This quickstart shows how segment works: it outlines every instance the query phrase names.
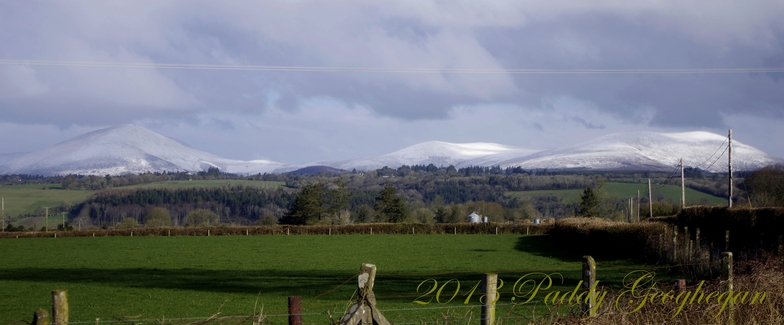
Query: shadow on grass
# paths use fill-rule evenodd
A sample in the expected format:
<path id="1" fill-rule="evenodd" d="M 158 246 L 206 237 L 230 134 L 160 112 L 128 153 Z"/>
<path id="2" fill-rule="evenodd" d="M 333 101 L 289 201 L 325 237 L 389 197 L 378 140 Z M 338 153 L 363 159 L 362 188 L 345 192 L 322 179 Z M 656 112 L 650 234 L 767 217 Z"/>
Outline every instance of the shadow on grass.
<path id="1" fill-rule="evenodd" d="M 553 236 L 547 235 L 532 235 L 528 236 L 521 236 L 517 241 L 515 245 L 516 250 L 544 257 L 559 259 L 564 262 L 580 262 L 582 259 L 582 255 L 569 248 L 565 245 L 556 240 Z"/>
<path id="2" fill-rule="evenodd" d="M 354 273 L 346 272 L 261 270 L 255 271 L 185 269 L 165 269 L 133 268 L 111 269 L 77 268 L 17 268 L 0 270 L 0 277 L 5 281 L 23 281 L 27 282 L 83 284 L 117 288 L 150 288 L 255 295 L 261 292 L 267 295 L 314 297 L 344 300 L 349 299 L 358 287 Z M 422 285 L 418 294 L 417 287 L 430 277 L 426 275 L 377 275 L 374 290 L 378 297 L 391 300 L 410 302 L 425 293 L 431 284 L 427 283 Z M 481 279 L 481 274 L 465 273 L 447 273 L 436 276 L 439 287 L 447 280 L 454 279 L 462 282 L 460 293 L 469 289 Z M 446 290 L 454 291 L 457 283 L 453 281 Z"/>

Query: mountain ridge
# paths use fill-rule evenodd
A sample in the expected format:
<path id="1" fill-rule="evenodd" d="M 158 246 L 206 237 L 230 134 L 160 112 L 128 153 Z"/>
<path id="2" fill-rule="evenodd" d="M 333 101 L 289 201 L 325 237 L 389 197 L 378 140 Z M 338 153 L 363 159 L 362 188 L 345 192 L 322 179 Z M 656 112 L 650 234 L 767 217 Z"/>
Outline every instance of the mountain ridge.
<path id="1" fill-rule="evenodd" d="M 722 172 L 727 166 L 718 161 L 726 158 L 726 137 L 705 131 L 673 133 L 641 132 L 609 134 L 577 144 L 556 149 L 540 150 L 487 142 L 455 143 L 440 141 L 428 141 L 412 145 L 380 156 L 332 161 L 320 161 L 304 164 L 288 164 L 265 160 L 233 160 L 195 149 L 180 141 L 166 137 L 137 125 L 127 124 L 90 132 L 34 152 L 8 155 L 4 163 L 0 160 L 0 174 L 62 175 L 71 174 L 94 175 L 112 175 L 151 172 L 196 172 L 216 167 L 226 172 L 239 174 L 282 173 L 314 166 L 323 166 L 337 169 L 367 171 L 385 167 L 396 168 L 405 165 L 434 165 L 438 167 L 454 166 L 458 168 L 473 166 L 519 167 L 524 169 L 579 170 L 670 170 L 679 164 L 678 158 L 683 158 L 685 167 L 695 167 L 714 172 Z M 733 166 L 738 170 L 752 170 L 784 161 L 733 139 Z"/>

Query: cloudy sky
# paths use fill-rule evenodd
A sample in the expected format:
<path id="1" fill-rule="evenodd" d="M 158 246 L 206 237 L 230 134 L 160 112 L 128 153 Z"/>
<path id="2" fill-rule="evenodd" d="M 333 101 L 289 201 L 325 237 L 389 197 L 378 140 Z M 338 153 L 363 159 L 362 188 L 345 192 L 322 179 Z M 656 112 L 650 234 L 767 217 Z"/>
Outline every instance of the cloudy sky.
<path id="1" fill-rule="evenodd" d="M 641 131 L 672 132 L 702 130 L 723 134 L 731 127 L 735 139 L 782 158 L 784 154 L 784 1 L 771 1 L 456 1 L 303 1 L 72 1 L 40 2 L 0 0 L 0 153 L 33 151 L 92 130 L 127 123 L 138 124 L 202 150 L 234 159 L 267 159 L 291 163 L 374 156 L 427 140 L 458 142 L 494 142 L 536 149 L 561 147 L 611 133 Z"/>

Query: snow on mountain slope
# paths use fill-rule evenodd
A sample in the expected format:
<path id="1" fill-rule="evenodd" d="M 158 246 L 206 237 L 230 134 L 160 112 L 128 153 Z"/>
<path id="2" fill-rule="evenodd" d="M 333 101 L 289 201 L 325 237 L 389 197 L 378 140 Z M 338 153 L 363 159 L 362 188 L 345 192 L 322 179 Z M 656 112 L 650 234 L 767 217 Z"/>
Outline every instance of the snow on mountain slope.
<path id="1" fill-rule="evenodd" d="M 492 166 L 505 159 L 528 155 L 538 151 L 493 143 L 478 142 L 474 143 L 453 143 L 438 141 L 429 141 L 410 146 L 391 153 L 376 157 L 339 161 L 325 161 L 317 162 L 307 165 L 322 165 L 347 170 L 373 170 L 385 167 L 396 168 L 405 165 L 427 165 L 432 164 L 438 167 L 444 167 L 452 165 L 458 168 L 473 165 Z"/>
<path id="2" fill-rule="evenodd" d="M 125 125 L 92 132 L 29 154 L 4 156 L 12 159 L 0 164 L 0 174 L 25 174 L 56 175 L 73 174 L 96 175 L 175 171 L 198 172 L 214 166 L 226 172 L 245 174 L 272 172 L 286 172 L 310 166 L 326 166 L 346 170 L 372 170 L 384 167 L 397 168 L 403 165 L 425 165 L 465 167 L 480 166 L 521 167 L 525 169 L 590 169 L 613 170 L 673 170 L 678 164 L 678 159 L 682 157 L 686 166 L 721 172 L 727 170 L 726 137 L 707 132 L 665 133 L 648 132 L 607 135 L 590 141 L 560 149 L 540 151 L 492 143 L 455 143 L 432 141 L 417 144 L 382 156 L 351 160 L 318 162 L 307 164 L 289 165 L 263 160 L 244 161 L 227 159 L 192 148 L 182 143 L 135 125 Z M 737 170 L 751 170 L 784 161 L 735 140 L 733 144 L 733 168 Z"/>
<path id="3" fill-rule="evenodd" d="M 166 137 L 136 125 L 123 125 L 121 126 L 98 130 L 16 158 L 8 162 L 1 172 L 7 174 L 29 174 L 52 175 L 80 174 L 89 175 L 115 175 L 131 173 L 188 171 L 193 172 L 201 171 L 211 167 L 217 167 L 224 171 L 249 173 L 266 172 L 279 168 L 281 164 L 268 161 L 252 161 L 248 162 L 227 159 L 189 147 L 183 143 Z"/>
<path id="4" fill-rule="evenodd" d="M 681 133 L 661 133 L 647 132 L 606 135 L 590 141 L 564 148 L 544 151 L 525 157 L 514 158 L 501 162 L 501 166 L 521 167 L 525 169 L 576 169 L 627 170 L 631 169 L 644 170 L 671 170 L 679 164 L 679 159 L 683 158 L 685 167 L 696 167 L 714 172 L 721 172 L 727 169 L 726 137 L 708 132 L 697 131 Z M 750 170 L 781 162 L 782 160 L 733 139 L 733 170 Z"/>

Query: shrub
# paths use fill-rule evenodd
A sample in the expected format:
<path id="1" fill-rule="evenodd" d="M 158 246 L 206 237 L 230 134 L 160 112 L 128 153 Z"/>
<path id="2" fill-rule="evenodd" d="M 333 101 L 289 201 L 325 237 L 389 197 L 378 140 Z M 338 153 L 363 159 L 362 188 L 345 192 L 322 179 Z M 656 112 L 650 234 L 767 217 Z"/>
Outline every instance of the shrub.
<path id="1" fill-rule="evenodd" d="M 171 226 L 171 218 L 170 214 L 168 210 L 164 208 L 157 207 L 152 209 L 145 215 L 144 220 L 144 224 L 148 227 L 166 227 Z"/>
<path id="2" fill-rule="evenodd" d="M 218 215 L 214 212 L 209 210 L 203 209 L 196 209 L 187 214 L 184 221 L 184 225 L 188 227 L 197 227 L 213 225 L 219 225 L 219 219 Z"/>
<path id="3" fill-rule="evenodd" d="M 117 228 L 122 229 L 137 228 L 139 225 L 136 219 L 132 218 L 125 218 L 119 223 L 114 226 Z"/>

